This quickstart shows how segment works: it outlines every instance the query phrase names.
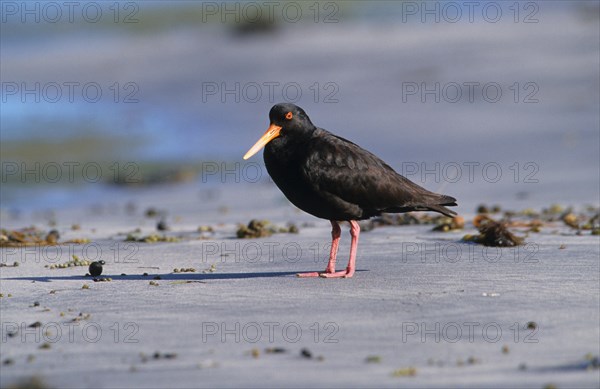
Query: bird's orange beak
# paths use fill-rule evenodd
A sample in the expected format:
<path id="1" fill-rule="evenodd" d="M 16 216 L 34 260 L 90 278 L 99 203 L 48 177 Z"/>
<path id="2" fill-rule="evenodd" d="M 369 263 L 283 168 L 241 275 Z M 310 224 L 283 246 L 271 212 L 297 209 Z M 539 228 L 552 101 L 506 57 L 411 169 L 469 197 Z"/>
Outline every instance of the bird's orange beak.
<path id="1" fill-rule="evenodd" d="M 276 125 L 271 123 L 268 129 L 263 135 L 250 149 L 243 157 L 244 160 L 248 159 L 259 151 L 268 143 L 279 135 L 282 127 Z"/>

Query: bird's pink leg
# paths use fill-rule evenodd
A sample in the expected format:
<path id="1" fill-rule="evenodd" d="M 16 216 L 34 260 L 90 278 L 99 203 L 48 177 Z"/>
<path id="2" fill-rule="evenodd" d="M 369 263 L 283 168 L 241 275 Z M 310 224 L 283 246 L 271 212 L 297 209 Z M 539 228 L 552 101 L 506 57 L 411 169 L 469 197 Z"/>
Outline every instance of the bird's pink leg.
<path id="1" fill-rule="evenodd" d="M 357 221 L 350 221 L 351 226 L 350 233 L 352 238 L 351 242 L 350 255 L 349 261 L 346 270 L 337 272 L 330 273 L 328 272 L 320 274 L 320 277 L 329 278 L 341 278 L 339 277 L 349 278 L 353 276 L 355 271 L 356 256 L 357 250 L 358 240 L 360 232 L 360 227 Z"/>
<path id="2" fill-rule="evenodd" d="M 332 241 L 328 264 L 325 273 L 335 273 L 336 258 L 339 246 L 339 242 L 341 234 L 341 229 L 339 225 L 336 221 L 331 220 L 332 230 Z M 297 276 L 300 277 L 317 277 L 321 274 L 317 272 L 310 272 L 308 273 L 298 273 Z"/>

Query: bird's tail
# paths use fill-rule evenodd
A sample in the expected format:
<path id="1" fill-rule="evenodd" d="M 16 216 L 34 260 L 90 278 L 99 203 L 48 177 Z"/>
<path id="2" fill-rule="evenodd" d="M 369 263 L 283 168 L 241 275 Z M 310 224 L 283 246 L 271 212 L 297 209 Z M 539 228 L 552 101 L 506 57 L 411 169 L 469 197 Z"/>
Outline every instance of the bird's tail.
<path id="1" fill-rule="evenodd" d="M 456 199 L 450 196 L 445 195 L 441 195 L 435 194 L 435 197 L 431 199 L 433 201 L 428 202 L 424 207 L 428 210 L 437 212 L 449 217 L 452 217 L 458 214 L 454 211 L 445 207 L 448 206 L 457 206 Z"/>

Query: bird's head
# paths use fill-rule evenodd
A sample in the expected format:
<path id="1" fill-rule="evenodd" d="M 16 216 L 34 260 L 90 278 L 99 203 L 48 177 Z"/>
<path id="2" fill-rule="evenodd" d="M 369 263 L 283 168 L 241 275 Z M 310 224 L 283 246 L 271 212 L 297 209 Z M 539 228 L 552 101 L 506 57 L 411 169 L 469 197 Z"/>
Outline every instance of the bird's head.
<path id="1" fill-rule="evenodd" d="M 248 159 L 259 151 L 268 143 L 272 140 L 280 136 L 284 136 L 296 133 L 309 131 L 315 128 L 303 109 L 291 103 L 281 103 L 273 106 L 269 112 L 270 126 L 264 134 L 244 156 L 244 160 Z"/>

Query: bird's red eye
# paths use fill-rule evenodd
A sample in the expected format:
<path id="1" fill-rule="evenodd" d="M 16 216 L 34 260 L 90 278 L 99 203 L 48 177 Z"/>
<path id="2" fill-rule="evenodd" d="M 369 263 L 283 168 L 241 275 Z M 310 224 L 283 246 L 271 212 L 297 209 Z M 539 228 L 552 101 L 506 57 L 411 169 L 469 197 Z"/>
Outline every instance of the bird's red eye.
<path id="1" fill-rule="evenodd" d="M 293 116 L 292 112 L 288 112 L 285 117 L 287 120 L 291 120 L 293 117 Z"/>

